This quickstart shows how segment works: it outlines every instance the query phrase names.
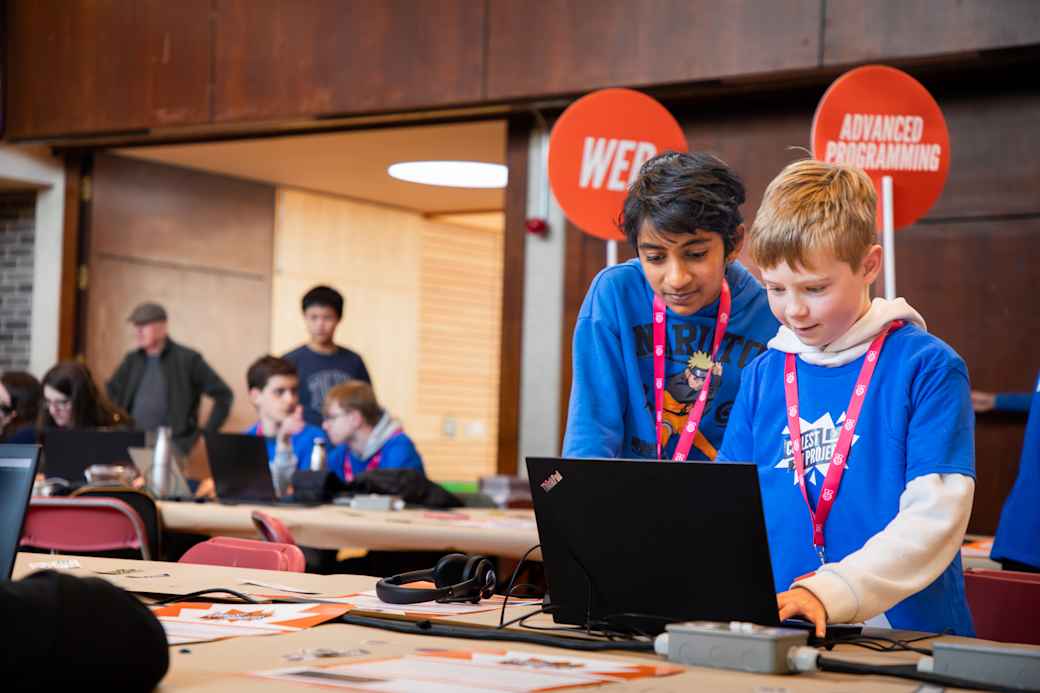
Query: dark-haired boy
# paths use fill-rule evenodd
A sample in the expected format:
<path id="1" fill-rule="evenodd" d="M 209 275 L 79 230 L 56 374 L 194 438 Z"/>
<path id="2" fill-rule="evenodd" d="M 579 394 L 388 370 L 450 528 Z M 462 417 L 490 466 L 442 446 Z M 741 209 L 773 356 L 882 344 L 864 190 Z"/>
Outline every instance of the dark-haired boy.
<path id="1" fill-rule="evenodd" d="M 250 399 L 256 408 L 258 416 L 258 422 L 245 432 L 250 435 L 257 435 L 265 438 L 273 481 L 279 496 L 286 493 L 293 474 L 298 469 L 308 469 L 315 440 L 325 440 L 326 436 L 320 428 L 307 424 L 303 419 L 298 396 L 298 379 L 295 367 L 287 360 L 266 355 L 253 363 L 247 371 L 247 381 Z"/>
<path id="2" fill-rule="evenodd" d="M 592 282 L 578 316 L 573 343 L 573 381 L 563 453 L 565 457 L 680 459 L 713 459 L 721 442 L 743 369 L 766 348 L 766 343 L 776 332 L 778 323 L 771 313 L 762 287 L 737 261 L 745 231 L 739 206 L 746 200 L 743 183 L 725 163 L 709 154 L 666 153 L 645 162 L 624 203 L 621 227 L 639 258 L 602 270 Z"/>
<path id="3" fill-rule="evenodd" d="M 309 342 L 284 355 L 284 359 L 292 363 L 297 369 L 299 378 L 299 401 L 303 408 L 304 419 L 310 425 L 320 427 L 322 423 L 322 406 L 328 391 L 338 383 L 353 380 L 360 380 L 371 384 L 371 379 L 361 356 L 355 352 L 334 343 L 335 332 L 342 318 L 344 303 L 343 296 L 333 288 L 326 286 L 316 286 L 308 291 L 302 298 L 302 312 L 309 336 Z"/>

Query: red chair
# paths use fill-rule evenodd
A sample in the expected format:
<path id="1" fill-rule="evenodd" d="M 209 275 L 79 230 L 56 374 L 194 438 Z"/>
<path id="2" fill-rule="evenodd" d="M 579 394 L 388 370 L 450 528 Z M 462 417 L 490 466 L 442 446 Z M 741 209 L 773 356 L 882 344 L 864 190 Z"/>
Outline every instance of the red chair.
<path id="1" fill-rule="evenodd" d="M 964 573 L 966 596 L 973 618 L 977 638 L 997 641 L 1040 645 L 1040 574 L 1011 571 L 972 569 Z"/>
<path id="2" fill-rule="evenodd" d="M 182 556 L 178 562 L 296 572 L 305 572 L 306 563 L 302 550 L 295 545 L 225 537 L 216 537 L 195 545 Z"/>
<path id="3" fill-rule="evenodd" d="M 283 522 L 277 518 L 265 512 L 258 510 L 254 510 L 251 515 L 252 521 L 260 534 L 266 542 L 272 542 L 285 544 L 296 545 L 291 533 Z"/>
<path id="4" fill-rule="evenodd" d="M 53 552 L 89 554 L 131 549 L 139 552 L 144 560 L 151 560 L 147 531 L 139 514 L 124 501 L 105 497 L 59 498 L 33 497 L 30 502 L 20 542 L 21 547 L 43 549 Z"/>

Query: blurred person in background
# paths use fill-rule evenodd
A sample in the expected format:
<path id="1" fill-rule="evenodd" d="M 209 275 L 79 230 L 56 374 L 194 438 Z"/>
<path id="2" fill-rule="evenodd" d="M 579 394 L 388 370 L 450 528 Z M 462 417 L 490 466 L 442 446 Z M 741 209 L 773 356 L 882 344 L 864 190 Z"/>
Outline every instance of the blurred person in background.
<path id="1" fill-rule="evenodd" d="M 137 305 L 127 320 L 134 325 L 137 348 L 127 353 L 122 362 L 106 385 L 106 389 L 113 402 L 130 413 L 139 429 L 152 432 L 161 426 L 170 426 L 174 443 L 182 454 L 187 455 L 199 437 L 198 413 L 201 395 L 208 395 L 214 404 L 203 428 L 207 431 L 217 432 L 229 416 L 233 399 L 233 392 L 198 352 L 173 341 L 168 334 L 167 313 L 160 304 L 147 302 Z"/>
<path id="2" fill-rule="evenodd" d="M 378 404 L 370 384 L 358 381 L 342 383 L 332 388 L 326 395 L 324 429 L 335 448 L 329 454 L 327 467 L 345 481 L 349 482 L 362 473 L 376 469 L 415 469 L 425 473 L 421 457 L 410 437 L 405 433 L 400 422 Z"/>
<path id="3" fill-rule="evenodd" d="M 108 400 L 97 386 L 89 370 L 85 365 L 72 361 L 65 361 L 51 368 L 42 379 L 43 391 L 43 405 L 40 411 L 37 428 L 40 435 L 45 435 L 48 429 L 61 428 L 127 428 L 134 425 L 128 413 Z"/>
<path id="4" fill-rule="evenodd" d="M 36 426 L 42 395 L 41 383 L 30 373 L 19 371 L 8 371 L 0 375 L 0 443 L 22 444 L 32 444 L 37 442 Z"/>
<path id="5" fill-rule="evenodd" d="M 308 424 L 320 427 L 322 423 L 322 408 L 327 392 L 339 383 L 356 380 L 371 384 L 371 379 L 362 357 L 355 352 L 334 342 L 335 332 L 342 319 L 344 303 L 343 295 L 329 286 L 316 286 L 303 295 L 302 304 L 303 317 L 309 336 L 309 342 L 282 356 L 297 368 L 299 379 L 299 401 L 303 408 L 303 417 Z"/>

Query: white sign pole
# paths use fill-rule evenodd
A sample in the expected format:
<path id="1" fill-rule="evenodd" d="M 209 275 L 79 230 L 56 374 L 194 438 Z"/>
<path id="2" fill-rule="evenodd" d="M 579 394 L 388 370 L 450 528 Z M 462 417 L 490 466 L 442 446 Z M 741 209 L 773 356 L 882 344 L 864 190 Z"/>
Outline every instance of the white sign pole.
<path id="1" fill-rule="evenodd" d="M 892 300 L 896 298 L 896 284 L 894 242 L 894 214 L 893 191 L 893 178 L 887 175 L 882 177 L 883 248 L 884 258 L 885 299 Z"/>
<path id="2" fill-rule="evenodd" d="M 616 240 L 608 240 L 606 243 L 606 263 L 608 267 L 611 266 L 616 265 L 618 261 L 618 248 Z"/>

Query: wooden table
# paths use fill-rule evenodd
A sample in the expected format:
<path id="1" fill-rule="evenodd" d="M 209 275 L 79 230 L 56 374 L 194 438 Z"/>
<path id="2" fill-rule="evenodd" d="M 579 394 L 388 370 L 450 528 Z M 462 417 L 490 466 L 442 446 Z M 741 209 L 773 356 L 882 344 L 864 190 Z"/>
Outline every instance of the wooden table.
<path id="1" fill-rule="evenodd" d="M 232 505 L 209 503 L 162 501 L 158 503 L 166 530 L 199 534 L 258 538 L 250 516 L 253 510 L 259 509 L 283 521 L 299 545 L 320 549 L 361 548 L 376 550 L 414 550 L 477 553 L 518 559 L 539 541 L 533 511 L 468 508 L 451 511 L 414 510 L 392 511 L 364 511 L 333 505 L 315 507 Z M 540 552 L 535 551 L 531 557 L 540 559 Z"/>
<path id="2" fill-rule="evenodd" d="M 299 665 L 286 656 L 312 648 L 365 649 L 373 659 L 411 654 L 422 648 L 476 650 L 509 650 L 560 655 L 574 652 L 557 648 L 515 643 L 498 643 L 394 633 L 377 629 L 336 623 L 323 625 L 291 634 L 231 639 L 216 642 L 170 647 L 171 666 L 159 690 L 195 692 L 321 690 L 312 686 L 254 677 L 248 673 Z M 81 567 L 68 573 L 86 576 L 122 568 L 138 568 L 146 575 L 169 572 L 171 576 L 133 579 L 123 575 L 101 574 L 103 578 L 132 591 L 150 593 L 184 593 L 207 587 L 237 584 L 241 591 L 257 594 L 271 589 L 240 584 L 246 579 L 338 594 L 372 588 L 375 578 L 347 575 L 329 576 L 157 562 L 78 557 Z M 917 683 L 884 677 L 821 673 L 794 676 L 762 675 L 718 669 L 683 667 L 684 671 L 677 675 L 610 684 L 603 691 L 679 692 L 697 690 L 742 693 L 854 692 L 907 693 L 918 690 Z M 875 653 L 839 645 L 831 655 L 863 663 L 880 664 L 912 663 L 919 657 L 911 653 Z M 14 573 L 17 578 L 31 572 L 30 563 L 65 559 L 69 557 L 38 554 L 19 554 Z M 580 653 L 576 656 L 617 660 L 636 659 L 662 661 L 656 654 L 614 652 Z M 319 659 L 320 664 L 348 663 L 357 657 Z M 471 622 L 478 623 L 489 619 L 472 617 Z"/>

